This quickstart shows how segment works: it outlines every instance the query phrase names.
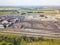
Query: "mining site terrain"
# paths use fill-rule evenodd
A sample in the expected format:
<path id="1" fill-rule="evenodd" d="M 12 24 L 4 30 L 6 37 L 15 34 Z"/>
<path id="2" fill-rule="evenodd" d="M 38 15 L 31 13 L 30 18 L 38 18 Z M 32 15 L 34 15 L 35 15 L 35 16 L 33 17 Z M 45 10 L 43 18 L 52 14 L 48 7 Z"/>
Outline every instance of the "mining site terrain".
<path id="1" fill-rule="evenodd" d="M 47 8 L 41 8 L 43 9 L 38 8 L 34 9 L 36 8 L 32 9 L 22 8 L 0 8 L 0 33 L 5 33 L 9 34 L 7 33 L 13 34 L 11 33 L 16 34 L 21 34 L 27 36 L 37 36 L 42 37 L 55 38 L 60 38 L 60 10 L 59 9 Z"/>

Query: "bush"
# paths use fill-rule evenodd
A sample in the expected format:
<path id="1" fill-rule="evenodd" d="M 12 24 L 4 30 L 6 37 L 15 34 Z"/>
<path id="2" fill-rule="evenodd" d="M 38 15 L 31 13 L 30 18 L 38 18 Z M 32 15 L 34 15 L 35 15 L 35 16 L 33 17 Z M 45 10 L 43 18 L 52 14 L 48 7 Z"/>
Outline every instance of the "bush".
<path id="1" fill-rule="evenodd" d="M 7 43 L 6 42 L 2 42 L 1 45 L 7 45 Z"/>
<path id="2" fill-rule="evenodd" d="M 7 45 L 14 45 L 12 43 L 8 43 Z"/>

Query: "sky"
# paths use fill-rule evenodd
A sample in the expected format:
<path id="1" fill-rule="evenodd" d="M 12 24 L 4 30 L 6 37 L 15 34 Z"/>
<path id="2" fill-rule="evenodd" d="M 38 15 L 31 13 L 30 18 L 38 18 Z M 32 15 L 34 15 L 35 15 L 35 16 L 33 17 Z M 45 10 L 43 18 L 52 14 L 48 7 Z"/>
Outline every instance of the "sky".
<path id="1" fill-rule="evenodd" d="M 60 0 L 0 0 L 0 6 L 60 6 Z"/>

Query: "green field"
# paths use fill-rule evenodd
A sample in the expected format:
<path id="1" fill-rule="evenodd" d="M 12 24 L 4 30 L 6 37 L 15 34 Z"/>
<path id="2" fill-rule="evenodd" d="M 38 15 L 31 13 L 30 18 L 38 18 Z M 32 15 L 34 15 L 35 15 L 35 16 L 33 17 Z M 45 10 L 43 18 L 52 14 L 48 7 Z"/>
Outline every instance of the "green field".
<path id="1" fill-rule="evenodd" d="M 16 9 L 14 10 L 0 10 L 0 15 L 4 15 L 11 14 L 15 14 L 15 13 L 23 15 L 38 15 L 43 14 L 47 15 L 45 14 L 49 15 L 53 15 L 60 14 L 60 10 L 58 14 L 55 10 L 48 9 L 36 10 L 33 9 L 31 10 L 26 9 L 28 10 L 21 9 L 19 10 Z"/>
<path id="2" fill-rule="evenodd" d="M 0 45 L 60 45 L 60 39 L 51 39 L 40 37 L 30 37 L 17 35 L 11 34 L 0 34 Z"/>
<path id="3" fill-rule="evenodd" d="M 0 10 L 0 15 L 4 15 L 11 14 L 20 13 L 16 10 Z"/>

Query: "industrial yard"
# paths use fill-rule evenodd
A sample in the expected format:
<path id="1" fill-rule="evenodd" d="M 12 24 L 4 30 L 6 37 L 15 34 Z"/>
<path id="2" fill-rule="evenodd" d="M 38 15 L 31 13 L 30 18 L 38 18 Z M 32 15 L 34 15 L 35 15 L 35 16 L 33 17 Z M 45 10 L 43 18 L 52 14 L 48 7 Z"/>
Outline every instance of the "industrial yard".
<path id="1" fill-rule="evenodd" d="M 40 9 L 38 8 L 34 9 L 36 8 L 31 9 L 23 8 L 0 8 L 0 14 L 1 12 L 0 17 L 0 29 L 1 31 L 0 32 L 8 33 L 6 32 L 12 33 L 18 33 L 19 35 L 19 33 L 30 36 L 36 36 L 34 35 L 38 36 L 49 37 L 56 38 L 54 37 L 60 38 L 60 19 L 59 21 L 60 17 L 59 19 L 60 11 L 59 9 L 48 8 L 44 8 Z M 7 14 L 5 14 L 6 12 Z M 8 14 L 8 13 L 9 13 L 10 14 Z M 11 31 L 12 32 L 10 32 L 10 31 Z"/>
<path id="2" fill-rule="evenodd" d="M 60 9 L 56 8 L 58 9 L 52 8 L 41 8 L 43 9 L 37 8 L 16 8 L 18 7 L 12 8 L 13 7 L 9 8 L 11 7 L 7 8 L 6 7 L 4 8 L 0 8 L 0 35 L 1 33 L 0 37 L 1 39 L 0 40 L 2 43 L 1 45 L 3 45 L 3 43 L 3 41 L 5 45 L 11 45 L 9 44 L 14 45 L 24 45 L 24 44 L 29 45 L 27 44 L 32 45 L 45 45 L 43 44 L 50 45 L 59 45 L 60 43 Z M 8 39 L 12 39 L 12 41 L 10 40 Z M 23 41 L 23 44 L 22 43 Z"/>

